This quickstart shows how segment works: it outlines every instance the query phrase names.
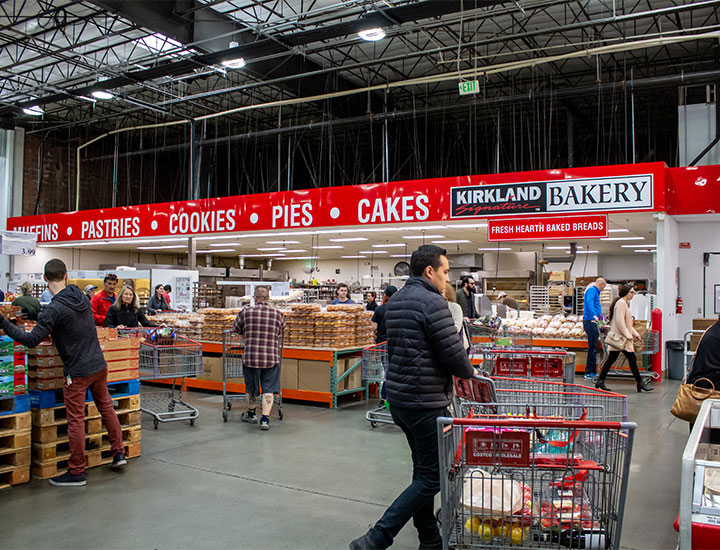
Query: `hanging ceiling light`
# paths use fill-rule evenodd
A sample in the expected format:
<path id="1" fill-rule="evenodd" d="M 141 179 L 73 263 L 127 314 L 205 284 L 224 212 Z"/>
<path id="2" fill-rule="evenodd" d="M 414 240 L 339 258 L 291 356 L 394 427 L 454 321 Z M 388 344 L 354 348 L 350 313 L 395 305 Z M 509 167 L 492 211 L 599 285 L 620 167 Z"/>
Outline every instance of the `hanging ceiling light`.
<path id="1" fill-rule="evenodd" d="M 91 93 L 92 97 L 102 100 L 109 100 L 114 98 L 113 94 L 106 90 L 96 90 Z"/>
<path id="2" fill-rule="evenodd" d="M 32 107 L 27 107 L 23 108 L 23 112 L 28 115 L 33 116 L 40 116 L 44 114 L 44 110 L 39 106 L 30 106 Z"/>
<path id="3" fill-rule="evenodd" d="M 246 61 L 241 57 L 236 58 L 224 61 L 221 62 L 222 66 L 227 68 L 234 69 L 240 69 L 246 66 Z M 239 47 L 239 43 L 235 41 L 231 41 L 229 46 L 231 49 Z"/>
<path id="4" fill-rule="evenodd" d="M 385 38 L 386 34 L 383 28 L 373 28 L 364 30 L 357 33 L 360 38 L 367 41 L 377 41 L 381 40 Z"/>

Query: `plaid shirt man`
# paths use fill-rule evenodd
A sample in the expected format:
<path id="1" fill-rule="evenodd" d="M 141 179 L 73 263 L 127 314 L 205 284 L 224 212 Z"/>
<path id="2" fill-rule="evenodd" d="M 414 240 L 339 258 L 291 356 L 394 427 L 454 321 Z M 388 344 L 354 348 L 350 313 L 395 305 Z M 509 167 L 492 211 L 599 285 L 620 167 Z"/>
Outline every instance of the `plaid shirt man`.
<path id="1" fill-rule="evenodd" d="M 254 306 L 244 308 L 239 312 L 233 325 L 233 331 L 244 336 L 245 344 L 243 356 L 243 364 L 248 367 L 255 368 L 271 368 L 280 363 L 279 348 L 279 339 L 285 325 L 283 313 L 276 309 L 272 308 L 266 303 L 260 303 Z"/>

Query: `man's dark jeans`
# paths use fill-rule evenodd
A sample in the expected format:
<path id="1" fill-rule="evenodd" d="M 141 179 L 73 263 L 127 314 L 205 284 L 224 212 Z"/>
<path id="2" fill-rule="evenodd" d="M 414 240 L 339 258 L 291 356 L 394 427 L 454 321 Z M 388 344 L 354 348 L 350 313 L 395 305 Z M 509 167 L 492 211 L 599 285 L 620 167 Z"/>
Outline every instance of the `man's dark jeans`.
<path id="1" fill-rule="evenodd" d="M 597 352 L 599 336 L 599 329 L 597 324 L 595 321 L 587 320 L 583 320 L 583 326 L 588 338 L 588 346 L 586 364 L 585 370 L 586 374 L 596 374 L 597 360 Z"/>
<path id="2" fill-rule="evenodd" d="M 370 531 L 370 536 L 377 548 L 386 548 L 392 545 L 393 539 L 412 517 L 421 544 L 427 544 L 439 539 L 439 531 L 434 512 L 434 497 L 440 490 L 440 481 L 437 428 L 437 418 L 450 415 L 446 408 L 426 410 L 399 409 L 391 407 L 390 411 L 394 421 L 404 432 L 411 450 L 413 465 L 412 482 L 389 507 L 381 518 Z"/>

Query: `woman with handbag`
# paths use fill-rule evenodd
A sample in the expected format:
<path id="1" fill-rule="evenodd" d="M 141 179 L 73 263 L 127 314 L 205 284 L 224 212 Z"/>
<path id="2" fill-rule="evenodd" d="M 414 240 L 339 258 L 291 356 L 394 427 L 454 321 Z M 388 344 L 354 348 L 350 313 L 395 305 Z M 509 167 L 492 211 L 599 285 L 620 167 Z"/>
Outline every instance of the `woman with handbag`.
<path id="1" fill-rule="evenodd" d="M 645 391 L 653 391 L 654 388 L 645 383 L 640 375 L 634 350 L 633 340 L 640 337 L 633 325 L 633 320 L 628 303 L 634 298 L 635 290 L 627 285 L 622 285 L 619 290 L 619 296 L 612 302 L 609 313 L 610 330 L 605 339 L 609 354 L 602 367 L 601 374 L 596 378 L 595 387 L 603 390 L 610 391 L 605 384 L 605 380 L 612 366 L 622 352 L 628 361 L 632 373 L 636 381 L 638 393 Z"/>

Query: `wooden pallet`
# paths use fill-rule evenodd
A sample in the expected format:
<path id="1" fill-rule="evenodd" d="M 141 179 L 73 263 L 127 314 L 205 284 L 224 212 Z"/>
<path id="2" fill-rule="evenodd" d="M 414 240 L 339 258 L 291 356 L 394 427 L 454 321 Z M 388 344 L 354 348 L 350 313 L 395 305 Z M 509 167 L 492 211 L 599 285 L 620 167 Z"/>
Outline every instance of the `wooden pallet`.
<path id="1" fill-rule="evenodd" d="M 69 440 L 67 436 L 62 439 L 49 443 L 32 442 L 32 457 L 33 461 L 54 461 L 68 458 L 70 453 Z M 105 446 L 110 444 L 107 430 L 100 433 L 86 435 L 86 454 L 97 451 Z M 123 427 L 123 441 L 127 444 L 141 441 L 141 428 L 139 425 Z"/>
<path id="2" fill-rule="evenodd" d="M 0 467 L 0 490 L 13 486 L 29 482 L 30 478 L 30 467 L 26 465 L 19 467 Z"/>
<path id="3" fill-rule="evenodd" d="M 65 405 L 59 407 L 40 409 L 32 409 L 32 424 L 38 426 L 46 426 L 67 423 L 67 415 Z M 112 399 L 117 413 L 132 411 L 138 411 L 140 408 L 140 395 L 132 395 Z M 90 401 L 85 404 L 85 418 L 100 418 L 101 416 L 94 402 Z"/>
<path id="4" fill-rule="evenodd" d="M 47 426 L 32 426 L 32 441 L 35 443 L 52 443 L 67 440 L 68 434 L 68 426 L 66 421 L 64 423 Z M 102 433 L 102 420 L 98 418 L 85 419 L 85 433 L 90 435 Z"/>
<path id="5" fill-rule="evenodd" d="M 31 468 L 32 475 L 37 478 L 46 479 L 59 475 L 67 471 L 69 456 L 64 456 L 51 461 L 33 461 Z M 90 468 L 112 463 L 112 451 L 108 443 L 108 445 L 96 450 L 86 452 L 86 467 Z M 130 443 L 125 444 L 125 453 L 127 458 L 135 458 L 141 455 L 141 441 Z"/>
<path id="6" fill-rule="evenodd" d="M 30 411 L 11 415 L 0 416 L 0 437 L 7 435 L 11 435 L 17 432 L 30 429 L 31 425 Z"/>

